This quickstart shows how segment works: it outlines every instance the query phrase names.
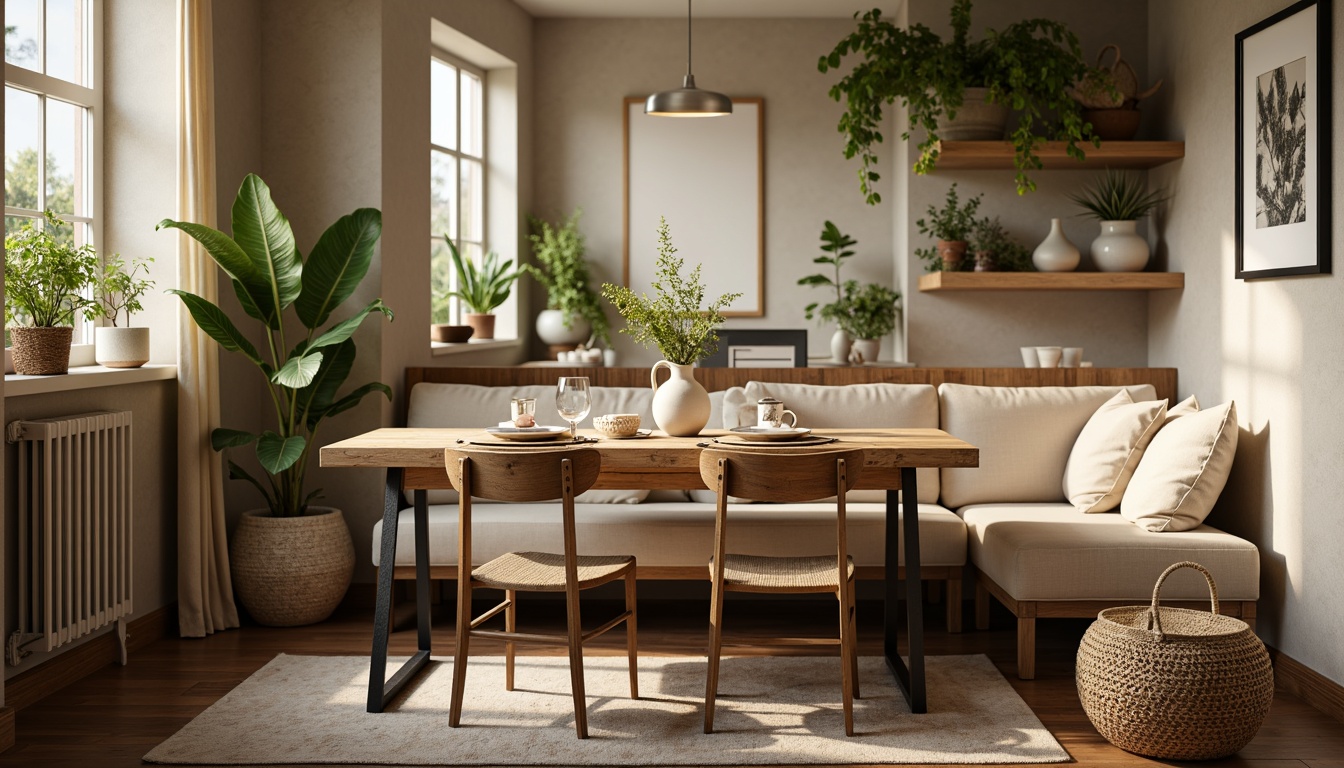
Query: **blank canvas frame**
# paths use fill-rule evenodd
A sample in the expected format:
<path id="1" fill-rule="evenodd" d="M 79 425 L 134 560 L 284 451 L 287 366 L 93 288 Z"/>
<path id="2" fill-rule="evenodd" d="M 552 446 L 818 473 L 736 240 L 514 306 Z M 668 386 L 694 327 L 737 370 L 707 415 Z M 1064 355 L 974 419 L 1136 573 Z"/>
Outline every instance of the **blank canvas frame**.
<path id="1" fill-rule="evenodd" d="M 764 279 L 764 99 L 732 97 L 734 111 L 730 116 L 706 118 L 653 117 L 643 114 L 644 97 L 627 97 L 624 101 L 624 167 L 625 173 L 623 283 L 635 291 L 650 293 L 657 254 L 657 229 L 660 216 L 667 219 L 673 244 L 689 270 L 701 263 L 707 303 L 730 291 L 744 294 L 723 315 L 731 317 L 759 317 L 765 314 Z"/>

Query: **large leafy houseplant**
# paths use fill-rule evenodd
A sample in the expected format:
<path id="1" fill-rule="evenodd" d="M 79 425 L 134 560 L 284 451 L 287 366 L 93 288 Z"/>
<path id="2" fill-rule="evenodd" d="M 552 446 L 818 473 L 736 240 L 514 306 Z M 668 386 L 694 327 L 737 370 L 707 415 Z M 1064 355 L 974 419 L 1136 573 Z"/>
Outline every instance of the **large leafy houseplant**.
<path id="1" fill-rule="evenodd" d="M 685 260 L 675 256 L 677 250 L 672 244 L 666 219 L 660 219 L 655 277 L 652 286 L 657 295 L 652 299 L 646 294 L 638 294 L 626 287 L 605 283 L 601 292 L 616 308 L 628 325 L 621 330 L 645 346 L 656 346 L 667 361 L 679 365 L 691 365 L 716 352 L 718 344 L 717 327 L 725 321 L 720 312 L 743 294 L 731 293 L 722 295 L 707 307 L 703 307 L 705 288 L 700 279 L 701 265 L 697 264 L 686 277 L 681 276 Z"/>
<path id="2" fill-rule="evenodd" d="M 900 29 L 875 10 L 855 15 L 859 26 L 818 61 L 822 73 L 841 68 L 842 59 L 853 53 L 863 59 L 829 91 L 832 98 L 847 105 L 837 127 L 845 137 L 845 158 L 861 157 L 860 187 L 870 205 L 881 201 L 874 184 L 880 179 L 875 145 L 882 143 L 881 125 L 884 107 L 898 103 L 908 109 L 908 123 L 900 137 L 905 140 L 915 128 L 926 131 L 914 169 L 920 175 L 931 171 L 938 158 L 938 120 L 945 115 L 951 120 L 962 106 L 966 87 L 987 87 L 989 101 L 1018 111 L 1019 119 L 1010 136 L 1015 149 L 1016 183 L 1019 194 L 1036 189 L 1027 172 L 1043 167 L 1034 149 L 1042 140 L 1063 140 L 1069 157 L 1084 158 L 1078 142 L 1097 140 L 1068 89 L 1089 74 L 1077 37 L 1062 23 L 1046 19 L 1025 19 L 998 30 L 988 30 L 982 40 L 970 41 L 971 0 L 955 0 L 951 9 L 952 39 L 945 41 L 922 23 Z"/>
<path id="3" fill-rule="evenodd" d="M 379 391 L 391 399 L 391 388 L 380 382 L 368 383 L 337 396 L 353 367 L 357 351 L 352 336 L 371 312 L 394 317 L 381 299 L 376 299 L 323 330 L 324 326 L 357 289 L 369 269 L 381 231 L 381 212 L 364 207 L 340 218 L 323 233 L 306 259 L 299 253 L 289 222 L 273 203 L 269 189 L 259 177 L 250 173 L 244 180 L 232 208 L 232 237 L 205 225 L 164 219 L 157 227 L 179 229 L 201 243 L 229 278 L 245 313 L 258 321 L 266 343 L 260 352 L 218 306 L 192 293 L 174 289 L 199 327 L 225 349 L 242 355 L 262 373 L 273 410 L 275 427 L 258 433 L 219 427 L 210 435 L 213 448 L 221 450 L 255 444 L 256 457 L 267 473 L 263 483 L 229 460 L 230 478 L 250 481 L 264 498 L 273 517 L 299 517 L 320 491 L 305 492 L 305 477 L 322 420 L 353 408 L 368 394 Z M 296 325 L 285 321 L 286 310 L 292 306 L 299 322 L 297 340 L 293 338 Z"/>
<path id="4" fill-rule="evenodd" d="M 577 209 L 571 216 L 553 226 L 550 222 L 534 217 L 529 218 L 532 230 L 529 238 L 537 264 L 525 264 L 521 267 L 547 289 L 547 309 L 556 310 L 562 313 L 564 326 L 569 329 L 576 318 L 588 321 L 594 335 L 605 344 L 610 345 L 610 328 L 608 319 L 597 294 L 590 287 L 590 272 L 585 256 L 585 241 L 577 226 L 582 212 Z"/>

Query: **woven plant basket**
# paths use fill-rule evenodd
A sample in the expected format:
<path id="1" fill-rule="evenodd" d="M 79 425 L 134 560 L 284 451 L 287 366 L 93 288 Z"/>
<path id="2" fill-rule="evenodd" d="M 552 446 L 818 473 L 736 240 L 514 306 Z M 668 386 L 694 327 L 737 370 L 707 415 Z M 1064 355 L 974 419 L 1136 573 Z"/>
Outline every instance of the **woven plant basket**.
<path id="1" fill-rule="evenodd" d="M 1264 645 L 1244 621 L 1219 615 L 1216 586 L 1210 572 L 1199 564 L 1186 561 L 1169 566 L 1155 582 L 1151 606 L 1132 606 L 1103 610 L 1084 635 L 1077 655 L 1076 682 L 1083 709 L 1100 734 L 1119 748 L 1148 757 L 1177 760 L 1217 759 L 1237 752 L 1255 736 L 1270 708 L 1274 685 L 1271 664 Z M 1191 567 L 1204 575 L 1210 589 L 1212 613 L 1159 606 L 1159 593 L 1163 582 L 1174 570 Z"/>
<path id="2" fill-rule="evenodd" d="M 329 617 L 345 595 L 352 578 L 355 554 L 350 533 L 340 510 L 313 506 L 307 515 L 299 517 L 271 517 L 268 510 L 253 510 L 243 513 L 233 537 L 230 560 L 234 587 L 238 599 L 257 623 L 270 626 L 298 626 L 319 622 Z"/>
<path id="3" fill-rule="evenodd" d="M 71 326 L 42 327 L 17 326 L 9 329 L 12 340 L 12 355 L 15 372 L 24 375 L 43 375 L 64 374 L 68 372 L 73 330 Z"/>

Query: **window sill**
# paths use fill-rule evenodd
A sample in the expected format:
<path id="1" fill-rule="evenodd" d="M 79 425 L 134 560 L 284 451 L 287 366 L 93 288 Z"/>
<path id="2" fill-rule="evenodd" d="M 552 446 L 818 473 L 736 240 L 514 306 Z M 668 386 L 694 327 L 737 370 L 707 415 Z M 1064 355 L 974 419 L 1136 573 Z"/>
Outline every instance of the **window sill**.
<path id="1" fill-rule="evenodd" d="M 139 368 L 129 369 L 111 369 L 96 365 L 71 367 L 67 374 L 44 376 L 9 374 L 5 376 L 4 394 L 6 398 L 86 389 L 136 383 L 176 379 L 176 366 L 169 364 L 149 364 Z"/>
<path id="2" fill-rule="evenodd" d="M 441 356 L 468 353 L 489 350 L 498 350 L 518 348 L 522 345 L 522 339 L 490 339 L 492 340 L 470 341 L 463 343 L 447 343 L 431 341 L 431 354 L 436 357 Z"/>

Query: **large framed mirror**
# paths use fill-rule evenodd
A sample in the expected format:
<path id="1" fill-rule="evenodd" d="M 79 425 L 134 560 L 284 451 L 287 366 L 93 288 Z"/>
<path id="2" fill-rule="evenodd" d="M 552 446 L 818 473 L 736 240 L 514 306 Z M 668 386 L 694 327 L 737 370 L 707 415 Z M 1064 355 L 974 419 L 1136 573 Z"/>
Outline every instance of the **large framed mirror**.
<path id="1" fill-rule="evenodd" d="M 643 111 L 644 97 L 629 97 L 624 100 L 624 159 L 625 181 L 623 281 L 636 292 L 650 292 L 657 254 L 657 230 L 660 217 L 667 218 L 673 243 L 689 269 L 700 263 L 708 301 L 730 291 L 744 294 L 723 315 L 735 317 L 759 317 L 765 314 L 764 276 L 764 99 L 734 96 L 731 116 L 691 119 L 646 116 Z"/>

